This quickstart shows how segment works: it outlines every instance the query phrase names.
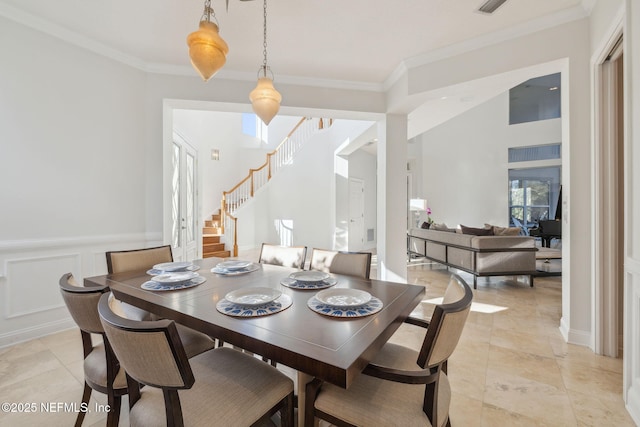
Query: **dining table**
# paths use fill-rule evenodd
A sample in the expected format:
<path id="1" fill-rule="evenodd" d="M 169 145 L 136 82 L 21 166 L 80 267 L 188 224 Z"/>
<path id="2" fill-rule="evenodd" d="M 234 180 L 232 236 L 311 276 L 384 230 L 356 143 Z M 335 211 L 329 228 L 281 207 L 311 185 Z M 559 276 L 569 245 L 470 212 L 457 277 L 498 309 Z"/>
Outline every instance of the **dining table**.
<path id="1" fill-rule="evenodd" d="M 301 289 L 289 286 L 300 270 L 276 265 L 252 263 L 247 271 L 225 271 L 216 267 L 227 260 L 219 258 L 207 258 L 193 261 L 193 267 L 198 277 L 197 285 L 171 290 L 148 287 L 154 271 L 135 271 L 84 278 L 85 286 L 108 286 L 117 299 L 204 333 L 236 347 L 263 357 L 277 364 L 288 366 L 297 372 L 298 425 L 304 425 L 304 386 L 315 377 L 347 389 L 425 296 L 424 286 L 334 274 L 330 274 L 331 288 L 334 292 L 350 290 L 366 291 L 376 303 L 369 312 L 354 310 L 322 310 L 316 298 L 321 291 L 315 288 Z M 262 313 L 250 309 L 245 317 L 242 311 L 224 311 L 229 304 L 230 293 L 250 290 L 269 288 L 282 295 L 277 301 L 286 301 L 279 309 Z"/>

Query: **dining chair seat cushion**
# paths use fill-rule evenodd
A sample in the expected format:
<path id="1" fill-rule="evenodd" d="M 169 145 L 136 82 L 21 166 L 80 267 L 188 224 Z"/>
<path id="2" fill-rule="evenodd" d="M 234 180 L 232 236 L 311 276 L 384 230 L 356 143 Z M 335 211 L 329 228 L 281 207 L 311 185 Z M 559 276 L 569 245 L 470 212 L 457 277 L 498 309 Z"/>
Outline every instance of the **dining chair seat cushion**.
<path id="1" fill-rule="evenodd" d="M 358 376 L 352 385 L 347 390 L 324 382 L 315 402 L 315 408 L 340 419 L 359 426 L 382 425 L 415 426 L 432 426 L 422 408 L 425 390 L 425 385 L 414 385 L 400 383 L 384 380 L 363 374 Z M 376 356 L 372 363 L 379 365 L 405 370 L 421 370 L 417 363 L 418 352 L 404 346 L 391 343 L 387 343 Z M 451 390 L 446 374 L 441 372 L 438 396 L 438 411 L 442 413 L 448 413 Z"/>
<path id="2" fill-rule="evenodd" d="M 325 382 L 315 401 L 315 408 L 354 425 L 363 426 L 383 425 L 388 426 L 428 426 L 432 425 L 423 410 L 423 402 L 425 385 L 417 385 L 405 384 L 379 379 L 364 374 L 359 376 L 349 388 L 345 389 Z M 440 403 L 442 393 L 450 394 L 450 386 L 445 374 L 441 372 L 438 409 L 447 412 L 448 398 L 446 402 Z"/>
<path id="3" fill-rule="evenodd" d="M 105 388 L 107 387 L 107 365 L 104 344 L 100 344 L 95 346 L 92 351 L 84 360 L 84 373 L 87 380 L 92 383 Z M 127 384 L 126 377 L 124 369 L 119 369 L 114 380 L 113 389 L 127 389 Z"/>
<path id="4" fill-rule="evenodd" d="M 211 349 L 215 348 L 215 340 L 205 334 L 179 324 L 176 324 L 177 330 L 188 358 L 191 358 Z"/>
<path id="5" fill-rule="evenodd" d="M 275 368 L 258 359 L 229 348 L 222 347 L 201 354 L 189 360 L 196 381 L 191 388 L 178 391 L 185 426 L 213 426 L 252 425 L 293 390 L 293 382 Z M 166 419 L 163 394 L 161 389 L 150 387 L 143 387 L 140 398 L 131 409 L 129 419 L 132 426 L 153 426 L 166 425 Z"/>

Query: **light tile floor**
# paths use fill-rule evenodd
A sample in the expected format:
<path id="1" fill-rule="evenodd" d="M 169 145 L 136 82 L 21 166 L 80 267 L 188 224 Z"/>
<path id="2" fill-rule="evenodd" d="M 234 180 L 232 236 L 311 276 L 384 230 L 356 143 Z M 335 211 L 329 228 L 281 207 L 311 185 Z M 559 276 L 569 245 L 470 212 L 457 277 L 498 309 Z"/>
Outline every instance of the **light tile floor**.
<path id="1" fill-rule="evenodd" d="M 515 278 L 496 277 L 489 279 L 480 278 L 474 296 L 474 304 L 462 337 L 449 363 L 449 372 L 453 393 L 451 420 L 453 426 L 584 426 L 600 425 L 635 426 L 622 401 L 622 360 L 598 356 L 587 348 L 564 343 L 558 329 L 561 313 L 561 277 L 537 278 L 533 288 Z M 49 427 L 73 425 L 76 414 L 57 407 L 56 403 L 69 404 L 78 403 L 82 392 L 82 351 L 78 330 L 69 330 L 0 350 L 0 401 L 21 404 L 36 403 L 36 413 L 0 413 L 0 427 L 45 425 Z M 408 282 L 425 286 L 428 293 L 416 312 L 428 317 L 434 308 L 431 300 L 442 296 L 451 273 L 437 264 L 412 262 L 408 270 Z M 422 340 L 421 330 L 404 324 L 391 340 L 410 346 L 418 347 Z M 106 404 L 105 396 L 94 392 L 84 426 L 100 426 L 105 424 L 106 414 L 94 410 L 96 404 Z M 119 425 L 128 425 L 126 397 Z M 41 405 L 51 403 L 59 412 L 45 411 Z M 472 284 L 472 276 L 462 273 L 464 279 Z"/>

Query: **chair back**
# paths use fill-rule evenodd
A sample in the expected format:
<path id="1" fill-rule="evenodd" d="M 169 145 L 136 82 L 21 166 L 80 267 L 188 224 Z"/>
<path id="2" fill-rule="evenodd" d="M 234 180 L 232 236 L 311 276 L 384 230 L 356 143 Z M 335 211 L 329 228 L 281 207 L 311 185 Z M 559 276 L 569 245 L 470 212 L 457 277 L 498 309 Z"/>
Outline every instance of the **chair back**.
<path id="1" fill-rule="evenodd" d="M 172 251 L 170 245 L 157 247 L 131 250 L 121 251 L 110 251 L 106 252 L 107 267 L 109 274 L 140 270 L 146 270 L 151 268 L 156 264 L 173 261 Z"/>
<path id="2" fill-rule="evenodd" d="M 457 345 L 470 310 L 473 297 L 473 293 L 471 289 L 462 278 L 454 274 L 451 279 L 443 303 L 435 307 L 418 359 L 418 364 L 423 368 L 431 368 L 436 367 L 447 361 Z"/>
<path id="3" fill-rule="evenodd" d="M 113 351 L 128 375 L 140 383 L 164 389 L 188 389 L 194 384 L 194 377 L 174 322 L 169 320 L 147 321 L 139 321 L 126 319 L 117 315 L 110 306 L 117 300 L 110 300 L 109 294 L 104 294 L 100 299 L 98 305 L 98 312 L 105 332 Z"/>
<path id="4" fill-rule="evenodd" d="M 287 247 L 263 243 L 261 249 L 259 259 L 259 263 L 283 266 L 301 269 L 303 268 L 306 256 L 306 246 Z"/>
<path id="5" fill-rule="evenodd" d="M 348 275 L 362 278 L 369 279 L 370 275 L 370 271 L 372 254 L 368 252 L 342 252 L 319 249 L 314 248 L 311 253 L 310 270 L 314 270 L 338 274 Z"/>
<path id="6" fill-rule="evenodd" d="M 97 309 L 98 302 L 101 296 L 110 290 L 106 286 L 84 287 L 79 285 L 71 273 L 66 273 L 60 278 L 59 283 L 60 290 L 64 301 L 71 315 L 75 322 L 83 332 L 100 334 L 104 333 Z"/>

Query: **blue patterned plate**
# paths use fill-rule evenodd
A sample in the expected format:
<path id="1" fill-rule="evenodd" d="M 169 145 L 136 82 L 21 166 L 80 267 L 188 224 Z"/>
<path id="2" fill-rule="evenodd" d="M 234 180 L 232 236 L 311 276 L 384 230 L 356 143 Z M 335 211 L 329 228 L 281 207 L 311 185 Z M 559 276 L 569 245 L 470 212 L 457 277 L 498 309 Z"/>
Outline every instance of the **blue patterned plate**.
<path id="1" fill-rule="evenodd" d="M 372 296 L 368 303 L 357 307 L 339 307 L 331 306 L 321 302 L 314 296 L 308 300 L 307 304 L 310 309 L 320 314 L 334 317 L 349 318 L 367 316 L 378 312 L 383 308 L 383 304 L 381 300 Z"/>
<path id="2" fill-rule="evenodd" d="M 206 281 L 206 278 L 202 276 L 198 276 L 188 281 L 174 284 L 168 284 L 160 283 L 152 281 L 148 281 L 142 284 L 141 288 L 146 290 L 157 291 L 168 291 L 184 289 L 193 287 L 203 283 Z"/>
<path id="3" fill-rule="evenodd" d="M 170 272 L 167 270 L 163 270 L 155 268 L 153 268 L 145 272 L 149 275 L 154 276 L 164 274 Z M 183 270 L 180 271 L 196 271 L 200 269 L 200 266 L 193 264 L 190 265 Z"/>
<path id="4" fill-rule="evenodd" d="M 281 284 L 290 288 L 296 289 L 313 290 L 328 288 L 337 284 L 337 279 L 330 277 L 322 281 L 318 282 L 313 282 L 299 281 L 289 277 L 288 277 L 281 280 Z"/>
<path id="5" fill-rule="evenodd" d="M 260 265 L 255 263 L 251 263 L 248 267 L 239 269 L 231 270 L 225 268 L 221 268 L 217 266 L 212 268 L 210 271 L 217 274 L 229 276 L 240 275 L 252 272 L 259 269 Z"/>
<path id="6" fill-rule="evenodd" d="M 227 315 L 235 317 L 259 317 L 277 313 L 286 309 L 292 305 L 292 300 L 290 296 L 283 294 L 276 300 L 266 304 L 258 306 L 244 306 L 232 303 L 224 299 L 220 300 L 216 305 L 216 309 L 220 312 Z"/>

